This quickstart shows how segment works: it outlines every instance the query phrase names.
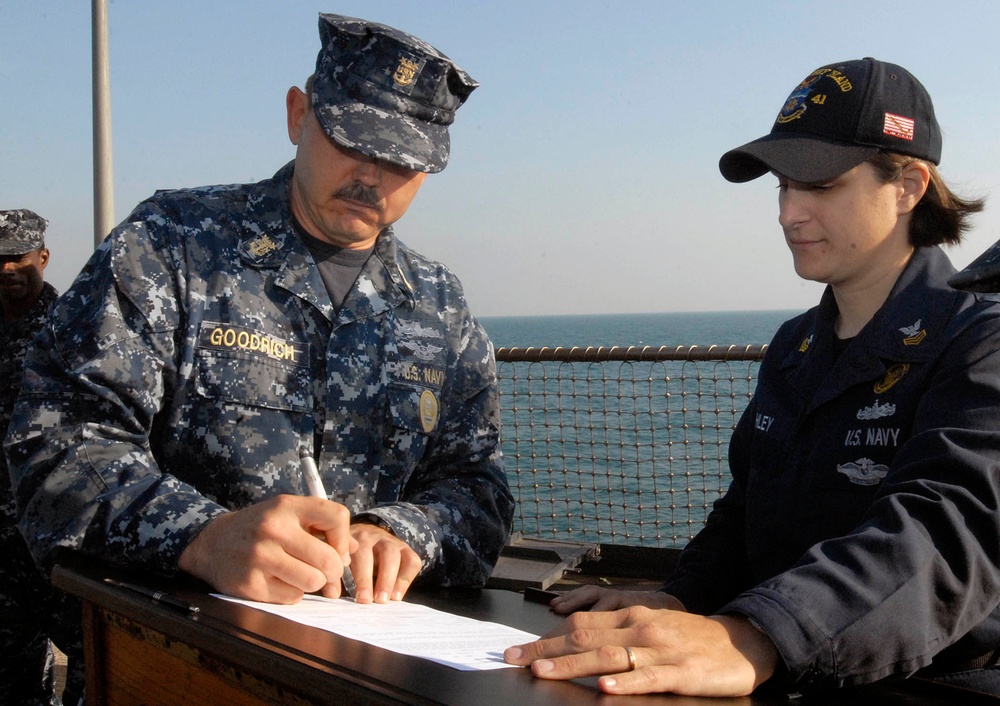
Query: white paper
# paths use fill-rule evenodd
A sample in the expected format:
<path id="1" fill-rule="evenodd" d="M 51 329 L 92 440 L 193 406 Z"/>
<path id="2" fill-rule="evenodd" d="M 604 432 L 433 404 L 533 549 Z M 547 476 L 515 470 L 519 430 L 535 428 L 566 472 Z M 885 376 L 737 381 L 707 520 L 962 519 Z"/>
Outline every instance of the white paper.
<path id="1" fill-rule="evenodd" d="M 504 625 L 463 617 L 416 604 L 398 601 L 381 604 L 357 604 L 350 598 L 331 599 L 307 594 L 301 602 L 289 606 L 244 600 L 220 594 L 211 594 L 219 598 L 235 602 L 395 652 L 427 659 L 461 670 L 487 670 L 514 667 L 503 662 L 503 652 L 507 647 L 536 640 L 539 636 Z"/>

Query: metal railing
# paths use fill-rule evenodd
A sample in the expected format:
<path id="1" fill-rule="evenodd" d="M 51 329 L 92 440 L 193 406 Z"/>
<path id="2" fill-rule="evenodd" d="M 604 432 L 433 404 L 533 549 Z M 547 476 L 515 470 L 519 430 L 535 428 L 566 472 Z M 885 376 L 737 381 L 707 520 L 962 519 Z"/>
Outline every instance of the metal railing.
<path id="1" fill-rule="evenodd" d="M 727 454 L 730 435 L 754 390 L 756 374 L 767 346 L 679 346 L 675 347 L 529 348 L 499 348 L 496 353 L 500 390 L 503 450 L 512 490 L 518 502 L 514 530 L 526 536 L 554 540 L 657 547 L 681 547 L 701 528 L 708 510 L 729 484 Z"/>

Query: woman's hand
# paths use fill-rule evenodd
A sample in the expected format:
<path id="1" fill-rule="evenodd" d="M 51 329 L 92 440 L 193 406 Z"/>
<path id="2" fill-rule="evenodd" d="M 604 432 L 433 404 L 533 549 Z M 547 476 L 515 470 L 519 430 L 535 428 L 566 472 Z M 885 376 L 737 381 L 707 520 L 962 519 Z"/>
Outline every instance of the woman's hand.
<path id="1" fill-rule="evenodd" d="M 598 684 L 602 691 L 614 694 L 668 692 L 696 696 L 746 696 L 773 674 L 779 663 L 778 653 L 771 640 L 741 616 L 700 616 L 673 610 L 633 606 L 611 612 L 578 612 L 569 617 L 558 627 L 535 642 L 508 648 L 503 656 L 508 663 L 530 667 L 535 676 L 546 679 L 569 679 L 599 675 Z"/>

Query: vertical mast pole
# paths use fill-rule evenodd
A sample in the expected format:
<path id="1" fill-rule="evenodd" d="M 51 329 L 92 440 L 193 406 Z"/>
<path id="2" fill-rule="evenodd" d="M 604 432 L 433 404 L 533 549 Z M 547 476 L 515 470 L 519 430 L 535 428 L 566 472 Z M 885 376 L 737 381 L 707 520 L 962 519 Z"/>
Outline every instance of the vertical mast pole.
<path id="1" fill-rule="evenodd" d="M 114 225 L 113 180 L 109 57 L 108 46 L 108 17 L 106 0 L 92 0 L 92 64 L 93 118 L 94 184 L 94 246 L 99 245 Z"/>

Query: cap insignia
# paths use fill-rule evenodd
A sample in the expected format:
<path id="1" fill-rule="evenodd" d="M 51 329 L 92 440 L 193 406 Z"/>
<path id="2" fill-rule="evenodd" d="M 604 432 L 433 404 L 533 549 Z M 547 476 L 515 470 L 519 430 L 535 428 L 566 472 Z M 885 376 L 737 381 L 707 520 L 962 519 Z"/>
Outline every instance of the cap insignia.
<path id="1" fill-rule="evenodd" d="M 836 84 L 840 91 L 845 93 L 852 90 L 853 86 L 847 76 L 841 72 L 834 69 L 824 68 L 814 72 L 800 83 L 787 99 L 777 118 L 777 122 L 782 124 L 790 122 L 799 118 L 807 111 L 806 101 L 819 105 L 824 105 L 826 101 L 826 93 L 814 93 L 822 78 L 828 78 Z"/>
<path id="2" fill-rule="evenodd" d="M 401 87 L 408 87 L 412 85 L 420 68 L 420 64 L 405 57 L 401 57 L 398 65 L 393 75 L 393 79 L 396 84 Z"/>

